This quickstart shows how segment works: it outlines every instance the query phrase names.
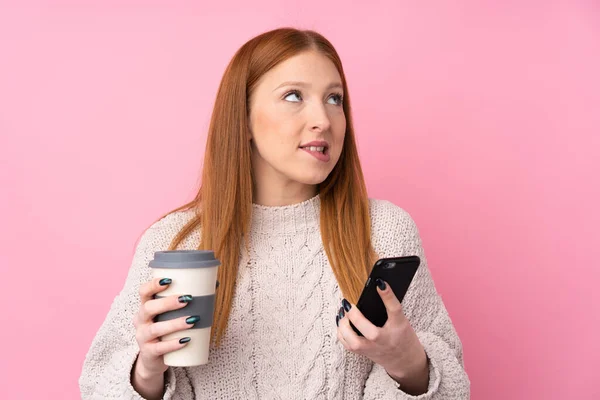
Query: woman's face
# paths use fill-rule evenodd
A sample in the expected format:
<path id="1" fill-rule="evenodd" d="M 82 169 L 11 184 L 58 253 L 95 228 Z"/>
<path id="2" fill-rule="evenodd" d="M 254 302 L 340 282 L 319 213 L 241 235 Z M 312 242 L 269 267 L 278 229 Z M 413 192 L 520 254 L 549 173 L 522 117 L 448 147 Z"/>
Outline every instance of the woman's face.
<path id="1" fill-rule="evenodd" d="M 343 145 L 346 127 L 346 121 L 342 105 L 343 88 L 340 76 L 335 66 L 328 58 L 314 51 L 308 51 L 295 56 L 279 64 L 264 75 L 259 81 L 250 97 L 250 125 L 252 149 L 252 164 L 257 188 L 275 195 L 280 192 L 293 193 L 305 192 L 308 185 L 314 192 L 314 186 L 324 181 L 331 172 L 339 159 Z"/>

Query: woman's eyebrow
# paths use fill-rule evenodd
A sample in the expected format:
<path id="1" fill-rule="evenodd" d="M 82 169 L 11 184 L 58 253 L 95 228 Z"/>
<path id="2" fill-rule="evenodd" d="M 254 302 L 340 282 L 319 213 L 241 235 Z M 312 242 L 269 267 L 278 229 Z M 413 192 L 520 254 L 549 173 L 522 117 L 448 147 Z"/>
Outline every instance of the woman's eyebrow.
<path id="1" fill-rule="evenodd" d="M 273 91 L 285 86 L 294 86 L 310 88 L 312 84 L 306 82 L 298 81 L 286 81 L 281 84 L 274 89 Z M 339 82 L 331 82 L 325 89 L 325 90 L 329 90 L 335 88 L 343 89 L 343 85 Z"/>

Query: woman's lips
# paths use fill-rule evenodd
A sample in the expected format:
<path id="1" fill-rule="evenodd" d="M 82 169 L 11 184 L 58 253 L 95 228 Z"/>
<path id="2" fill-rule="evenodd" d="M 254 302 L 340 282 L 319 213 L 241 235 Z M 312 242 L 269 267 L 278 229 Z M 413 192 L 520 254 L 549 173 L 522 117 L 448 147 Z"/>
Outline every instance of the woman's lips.
<path id="1" fill-rule="evenodd" d="M 308 146 L 306 147 L 302 147 L 301 149 L 314 157 L 318 160 L 324 162 L 329 162 L 331 157 L 329 153 L 328 148 L 324 148 L 324 151 L 320 151 L 316 149 L 316 146 Z"/>

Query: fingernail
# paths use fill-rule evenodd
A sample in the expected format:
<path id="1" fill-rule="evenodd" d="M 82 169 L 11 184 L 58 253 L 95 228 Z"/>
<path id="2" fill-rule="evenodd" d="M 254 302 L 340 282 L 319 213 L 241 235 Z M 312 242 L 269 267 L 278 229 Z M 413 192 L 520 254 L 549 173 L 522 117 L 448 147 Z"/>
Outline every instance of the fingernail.
<path id="1" fill-rule="evenodd" d="M 376 279 L 376 283 L 380 290 L 382 290 L 382 291 L 386 289 L 386 283 L 382 280 L 378 278 Z"/>
<path id="2" fill-rule="evenodd" d="M 189 337 L 184 337 L 179 340 L 179 342 L 180 344 L 187 343 L 192 339 Z"/>
<path id="3" fill-rule="evenodd" d="M 351 308 L 351 304 L 345 299 L 343 299 L 342 303 L 343 307 L 347 313 L 348 312 L 349 312 Z"/>
<path id="4" fill-rule="evenodd" d="M 191 295 L 183 295 L 177 298 L 180 303 L 188 303 L 192 301 L 193 299 Z"/>
<path id="5" fill-rule="evenodd" d="M 168 285 L 172 283 L 172 280 L 169 278 L 164 278 L 159 281 L 159 285 L 163 286 Z"/>
<path id="6" fill-rule="evenodd" d="M 340 319 L 338 314 L 337 316 L 336 314 L 336 324 L 339 328 L 339 319 Z"/>
<path id="7" fill-rule="evenodd" d="M 343 319 L 343 318 L 345 315 L 344 309 L 342 308 L 340 308 L 338 313 L 340 320 Z"/>
<path id="8" fill-rule="evenodd" d="M 200 317 L 198 316 L 191 316 L 186 319 L 186 323 L 189 324 L 194 324 L 200 320 Z"/>
<path id="9" fill-rule="evenodd" d="M 218 288 L 220 284 L 219 281 L 216 281 L 216 288 Z"/>

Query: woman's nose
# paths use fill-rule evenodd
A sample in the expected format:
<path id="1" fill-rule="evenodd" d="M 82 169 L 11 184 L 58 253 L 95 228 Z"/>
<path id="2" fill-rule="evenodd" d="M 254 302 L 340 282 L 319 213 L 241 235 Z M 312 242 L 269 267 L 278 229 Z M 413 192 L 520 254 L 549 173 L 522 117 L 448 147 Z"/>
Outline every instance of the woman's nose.
<path id="1" fill-rule="evenodd" d="M 325 131 L 330 128 L 330 119 L 324 106 L 318 104 L 311 107 L 309 123 L 311 127 L 311 130 L 316 130 Z"/>

